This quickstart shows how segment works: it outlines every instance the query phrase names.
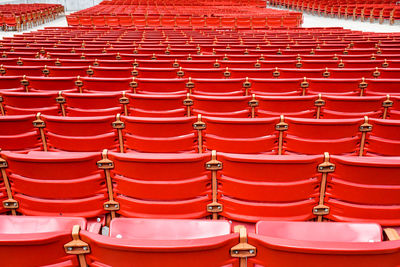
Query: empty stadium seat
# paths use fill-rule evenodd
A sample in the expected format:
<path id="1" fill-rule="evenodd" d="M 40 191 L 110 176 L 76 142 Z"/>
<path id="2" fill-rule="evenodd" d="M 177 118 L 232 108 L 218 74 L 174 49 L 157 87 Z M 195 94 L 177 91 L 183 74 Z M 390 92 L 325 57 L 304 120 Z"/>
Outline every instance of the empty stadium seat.
<path id="1" fill-rule="evenodd" d="M 133 94 L 129 93 L 126 95 L 129 100 L 129 104 L 128 107 L 130 116 L 143 117 L 181 117 L 189 114 L 187 108 L 184 104 L 184 100 L 187 98 L 185 94 L 170 94 L 163 95 L 155 94 Z"/>
<path id="2" fill-rule="evenodd" d="M 39 112 L 50 115 L 57 115 L 60 113 L 60 109 L 58 105 L 55 100 L 56 96 L 56 92 L 15 92 L 9 91 L 11 92 L 4 92 L 0 93 L 3 99 L 5 114 L 10 115 L 14 115 L 35 114 Z"/>
<path id="3" fill-rule="evenodd" d="M 245 222 L 256 222 L 263 219 L 274 220 L 309 220 L 316 217 L 312 212 L 313 207 L 317 205 L 320 179 L 320 175 L 317 171 L 317 167 L 322 160 L 322 156 L 299 156 L 293 155 L 287 156 L 265 155 L 249 155 L 217 153 L 217 159 L 221 161 L 223 166 L 218 177 L 219 186 L 220 202 L 223 206 L 222 216 L 234 220 Z"/>
<path id="4" fill-rule="evenodd" d="M 196 121 L 196 117 L 174 117 L 170 118 L 154 117 L 131 117 L 122 116 L 121 119 L 124 124 L 124 138 L 126 150 L 132 150 L 142 152 L 161 152 L 166 153 L 190 151 L 197 151 L 199 150 L 197 142 L 198 134 L 193 125 Z"/>
<path id="5" fill-rule="evenodd" d="M 399 225 L 398 206 L 400 202 L 398 195 L 399 186 L 396 177 L 400 169 L 399 166 L 400 162 L 398 158 L 376 157 L 351 157 L 331 156 L 331 161 L 335 167 L 335 171 L 328 174 L 325 205 L 329 207 L 329 213 L 325 217 L 331 220 L 336 221 L 371 222 L 372 221 L 382 225 L 391 226 Z"/>
<path id="6" fill-rule="evenodd" d="M 76 117 L 63 117 L 46 115 L 42 115 L 41 117 L 44 123 L 46 140 L 41 140 L 44 142 L 47 140 L 49 148 L 52 150 L 73 151 L 100 151 L 107 148 L 108 149 L 115 150 L 118 144 L 115 140 L 116 138 L 116 133 L 111 124 L 115 121 L 115 116 Z"/>
<path id="7" fill-rule="evenodd" d="M 124 112 L 123 104 L 120 103 L 123 96 L 121 92 L 113 92 L 91 93 L 80 93 L 64 92 L 58 94 L 59 100 L 64 103 L 65 112 L 67 116 L 74 117 L 97 116 L 114 115 Z"/>
<path id="8" fill-rule="evenodd" d="M 317 107 L 318 103 L 316 103 L 318 96 L 253 96 L 253 100 L 257 101 L 256 116 L 259 117 L 276 117 L 283 114 L 283 115 L 292 117 L 313 118 L 317 116 Z"/>
<path id="9" fill-rule="evenodd" d="M 127 153 L 123 154 L 109 152 L 109 159 L 114 162 L 115 168 L 111 170 L 111 174 L 116 190 L 116 194 L 115 199 L 119 204 L 121 208 L 118 213 L 124 216 L 130 217 L 147 218 L 203 218 L 211 214 L 207 210 L 207 204 L 211 202 L 210 189 L 210 173 L 205 168 L 205 164 L 210 158 L 209 154 L 163 154 L 141 153 Z"/>
<path id="10" fill-rule="evenodd" d="M 189 265 L 194 267 L 207 265 L 212 266 L 238 266 L 239 262 L 239 258 L 234 258 L 228 253 L 231 248 L 238 244 L 239 238 L 238 234 L 230 232 L 230 226 L 229 222 L 182 220 L 115 219 L 110 227 L 111 237 L 99 235 L 84 231 L 79 232 L 83 241 L 89 243 L 92 252 L 86 256 L 87 261 L 89 265 L 113 265 L 117 263 L 120 266 L 137 266 L 152 267 L 159 266 L 160 262 L 165 266 L 185 266 Z M 198 258 L 195 262 L 192 258 Z M 146 233 L 152 233 L 147 235 L 142 235 Z"/>
<path id="11" fill-rule="evenodd" d="M 279 118 L 230 118 L 204 117 L 203 121 L 206 125 L 204 132 L 206 149 L 232 153 L 265 153 L 276 154 L 278 149 L 278 131 L 276 131 L 276 126 L 279 122 Z"/>
<path id="12" fill-rule="evenodd" d="M 4 150 L 33 150 L 41 148 L 41 144 L 39 141 L 39 134 L 37 130 L 32 124 L 35 119 L 35 115 L 11 115 L 9 116 L 0 116 L 0 125 L 1 123 L 0 132 L 1 146 L 0 148 Z"/>
<path id="13" fill-rule="evenodd" d="M 322 109 L 323 118 L 329 119 L 342 118 L 359 118 L 363 116 L 366 116 L 374 118 L 382 118 L 384 112 L 385 106 L 384 102 L 387 98 L 383 96 L 382 97 L 368 96 L 363 97 L 353 96 L 329 96 L 331 95 L 320 98 L 325 101 L 324 105 Z"/>
<path id="14" fill-rule="evenodd" d="M 97 168 L 96 162 L 101 159 L 100 153 L 69 153 L 34 151 L 23 154 L 2 151 L 0 156 L 7 161 L 9 174 L 8 178 L 10 181 L 14 199 L 18 202 L 17 212 L 25 215 L 66 216 L 78 216 L 90 218 L 102 215 L 109 213 L 102 206 L 108 199 L 107 190 L 104 181 L 104 173 Z"/>
<path id="15" fill-rule="evenodd" d="M 399 156 L 400 140 L 399 130 L 400 124 L 398 120 L 371 119 L 372 130 L 373 129 L 367 139 L 366 149 L 366 153 L 371 153 L 371 155 L 398 156 Z"/>
<path id="16" fill-rule="evenodd" d="M 67 254 L 64 249 L 64 245 L 72 241 L 72 230 L 74 225 L 78 225 L 81 229 L 86 229 L 86 220 L 82 218 L 72 217 L 16 216 L 0 216 L 1 227 L 0 240 L 0 256 L 3 258 L 2 263 L 6 266 L 25 266 L 29 265 L 40 266 L 58 265 L 65 266 L 79 266 L 78 255 Z"/>
<path id="17" fill-rule="evenodd" d="M 345 223 L 294 222 L 278 222 L 262 221 L 257 224 L 256 229 L 256 234 L 249 233 L 248 242 L 257 248 L 257 254 L 254 258 L 249 258 L 249 262 L 257 264 L 261 266 L 318 266 L 322 260 L 325 266 L 351 266 L 360 264 L 363 266 L 374 266 L 378 265 L 391 266 L 396 266 L 399 260 L 398 241 L 391 241 L 383 242 L 381 238 L 381 227 L 375 224 Z"/>
<path id="18" fill-rule="evenodd" d="M 320 154 L 326 152 L 333 154 L 353 154 L 358 152 L 360 148 L 359 145 L 361 133 L 360 130 L 360 126 L 365 122 L 364 119 L 327 119 L 321 120 L 297 118 L 285 118 L 285 121 L 288 125 L 284 139 L 284 149 L 286 152 L 307 154 Z"/>
<path id="19" fill-rule="evenodd" d="M 192 111 L 194 116 L 200 114 L 205 116 L 222 117 L 250 117 L 251 115 L 250 107 L 248 103 L 251 99 L 250 96 L 210 96 L 196 95 L 192 95 L 188 97 L 192 102 Z"/>

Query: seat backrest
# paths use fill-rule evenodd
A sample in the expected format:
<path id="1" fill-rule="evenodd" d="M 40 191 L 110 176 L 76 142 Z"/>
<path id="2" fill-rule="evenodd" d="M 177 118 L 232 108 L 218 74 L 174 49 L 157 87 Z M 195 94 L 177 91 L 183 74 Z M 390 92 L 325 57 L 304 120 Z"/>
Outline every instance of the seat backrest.
<path id="1" fill-rule="evenodd" d="M 56 94 L 52 92 L 33 92 L 35 93 L 27 92 L 2 92 L 0 94 L 3 98 L 5 106 L 5 110 L 7 115 L 11 115 L 34 114 L 40 112 L 45 114 L 54 115 L 58 115 L 59 109 L 58 105 L 55 100 Z"/>
<path id="2" fill-rule="evenodd" d="M 92 93 L 74 93 L 66 92 L 61 94 L 65 98 L 66 104 L 65 103 L 67 116 L 75 117 L 82 116 L 82 117 L 89 116 L 94 116 L 115 115 L 118 113 L 122 113 L 123 111 L 122 105 L 120 103 L 120 99 L 122 96 L 122 92 L 114 92 Z"/>
<path id="3" fill-rule="evenodd" d="M 38 138 L 39 134 L 32 124 L 35 119 L 35 115 L 12 115 L 8 116 L 0 116 L 0 148 L 4 150 L 18 150 L 37 149 L 41 147 Z"/>
<path id="4" fill-rule="evenodd" d="M 37 90 L 46 91 L 56 91 L 76 89 L 75 83 L 76 77 L 39 77 L 27 76 L 26 78 L 29 82 L 29 88 Z"/>
<path id="5" fill-rule="evenodd" d="M 240 221 L 251 222 L 255 222 L 263 219 L 270 220 L 309 220 L 314 218 L 312 210 L 318 201 L 318 197 L 320 180 L 320 175 L 317 171 L 317 166 L 322 160 L 322 156 L 304 156 L 292 155 L 288 156 L 266 155 L 246 155 L 218 153 L 217 159 L 221 161 L 223 167 L 218 176 L 218 180 L 221 185 L 218 189 L 220 196 L 219 202 L 224 206 L 221 215 L 227 218 Z"/>
<path id="6" fill-rule="evenodd" d="M 330 220 L 339 221 L 345 221 L 374 222 L 384 225 L 399 225 L 399 208 L 400 202 L 399 193 L 400 187 L 397 178 L 400 172 L 400 159 L 396 157 L 391 157 L 389 161 L 387 157 L 352 157 L 332 156 L 331 161 L 335 166 L 335 171 L 329 174 L 326 195 L 325 205 L 330 206 L 330 211 L 327 216 Z"/>
<path id="7" fill-rule="evenodd" d="M 187 108 L 185 107 L 183 102 L 186 98 L 186 94 L 173 94 L 169 95 L 155 94 L 134 94 L 128 93 L 127 96 L 129 99 L 129 113 L 131 116 L 144 117 L 184 117 L 187 113 Z"/>
<path id="8" fill-rule="evenodd" d="M 58 150 L 71 151 L 100 151 L 103 149 L 115 149 L 118 143 L 114 140 L 116 136 L 112 124 L 115 120 L 115 116 L 104 116 L 82 117 L 62 117 L 46 115 L 43 115 L 42 118 L 45 124 L 46 135 L 50 148 Z"/>
<path id="9" fill-rule="evenodd" d="M 121 209 L 117 212 L 124 216 L 130 217 L 151 218 L 202 218 L 209 215 L 207 208 L 207 204 L 211 202 L 210 189 L 210 173 L 205 168 L 205 163 L 209 160 L 209 155 L 205 154 L 163 154 L 141 153 L 110 153 L 110 158 L 114 163 L 115 168 L 111 172 L 112 179 L 116 186 L 116 201 L 120 202 Z"/>
<path id="10" fill-rule="evenodd" d="M 75 255 L 67 254 L 64 249 L 64 245 L 72 241 L 72 229 L 74 225 L 78 225 L 83 229 L 87 228 L 85 219 L 74 217 L 43 217 L 37 216 L 33 217 L 23 216 L 0 216 L 1 227 L 0 240 L 0 255 L 2 258 L 2 264 L 6 266 L 42 266 L 51 265 L 74 266 L 79 266 L 78 257 Z"/>
<path id="11" fill-rule="evenodd" d="M 276 153 L 277 133 L 275 129 L 276 125 L 280 120 L 277 118 L 228 118 L 208 117 L 204 117 L 203 121 L 206 123 L 205 136 L 205 145 L 208 150 L 214 150 L 233 153 L 260 153 L 265 152 Z"/>
<path id="12" fill-rule="evenodd" d="M 251 117 L 250 108 L 248 103 L 251 98 L 250 96 L 209 96 L 197 95 L 193 95 L 189 97 L 193 99 L 193 104 L 192 108 L 194 113 L 194 115 L 201 114 L 205 116 L 228 117 Z"/>
<path id="13" fill-rule="evenodd" d="M 92 91 L 103 91 L 101 92 L 108 91 L 129 91 L 131 90 L 130 83 L 132 80 L 131 78 L 107 78 L 87 77 L 82 77 L 81 79 L 83 83 L 83 90 Z"/>
<path id="14" fill-rule="evenodd" d="M 122 116 L 121 119 L 125 124 L 125 144 L 128 149 L 144 152 L 160 152 L 167 153 L 187 151 L 196 151 L 196 132 L 192 124 L 196 121 L 196 117 L 155 118 L 143 117 L 130 117 Z"/>
<path id="15" fill-rule="evenodd" d="M 59 215 L 70 216 L 93 217 L 106 214 L 102 204 L 109 198 L 105 195 L 106 189 L 106 185 L 102 182 L 105 180 L 104 175 L 104 171 L 98 169 L 96 163 L 100 158 L 100 153 L 75 153 L 32 151 L 26 154 L 22 154 L 10 152 L 1 152 L 2 158 L 6 160 L 8 164 L 7 172 L 14 198 L 19 204 L 17 211 L 25 215 Z"/>
<path id="16" fill-rule="evenodd" d="M 360 126 L 364 123 L 364 119 L 328 119 L 320 120 L 301 118 L 285 118 L 285 122 L 288 124 L 288 128 L 285 132 L 284 143 L 285 141 L 284 148 L 287 152 L 291 152 L 309 154 L 320 154 L 326 152 L 333 154 L 355 153 L 359 150 L 360 132 Z"/>

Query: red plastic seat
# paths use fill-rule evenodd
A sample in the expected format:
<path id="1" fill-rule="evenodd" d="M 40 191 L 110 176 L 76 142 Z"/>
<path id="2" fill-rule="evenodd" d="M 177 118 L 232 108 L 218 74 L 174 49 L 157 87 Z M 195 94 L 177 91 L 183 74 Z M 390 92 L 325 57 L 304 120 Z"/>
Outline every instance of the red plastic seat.
<path id="1" fill-rule="evenodd" d="M 4 66 L 2 67 L 6 70 L 5 75 L 10 76 L 21 76 L 26 75 L 39 76 L 43 76 L 43 72 L 42 74 L 43 67 L 41 66 Z"/>
<path id="2" fill-rule="evenodd" d="M 5 113 L 8 115 L 36 114 L 38 111 L 44 114 L 53 115 L 58 115 L 60 110 L 59 105 L 55 102 L 56 94 L 52 92 L 37 92 L 33 93 L 25 92 L 11 92 L 3 92 L 0 94 L 3 98 L 5 109 Z"/>
<path id="3" fill-rule="evenodd" d="M 303 82 L 308 83 L 308 87 L 305 87 L 306 94 L 340 95 L 362 95 L 361 92 L 360 83 L 362 83 L 362 79 L 357 78 L 355 79 L 342 79 L 336 78 L 338 79 L 316 78 L 310 78 Z"/>
<path id="4" fill-rule="evenodd" d="M 160 95 L 140 94 L 132 94 L 128 93 L 127 96 L 129 99 L 129 115 L 139 117 L 182 117 L 187 115 L 187 109 L 182 102 L 187 98 L 185 94 Z"/>
<path id="5" fill-rule="evenodd" d="M 204 17 L 191 17 L 190 20 L 190 26 L 197 27 L 201 27 L 205 26 L 206 20 Z M 181 24 L 183 24 L 181 23 L 185 21 L 182 21 L 182 17 L 180 21 L 179 22 Z M 177 23 L 178 25 L 178 19 L 179 19 L 177 16 Z"/>
<path id="6" fill-rule="evenodd" d="M 109 92 L 114 91 L 121 91 L 119 92 L 126 91 L 131 91 L 130 82 L 133 80 L 130 78 L 108 78 L 88 77 L 84 77 L 80 78 L 83 83 L 82 89 L 85 91 L 96 92 L 96 91 L 100 92 L 109 91 Z"/>
<path id="7" fill-rule="evenodd" d="M 110 237 L 115 237 L 125 239 L 135 239 L 158 240 L 174 240 L 206 238 L 216 236 L 227 235 L 231 233 L 231 226 L 229 222 L 222 220 L 218 221 L 204 220 L 174 219 L 156 219 L 122 218 L 116 218 L 111 221 L 110 226 Z"/>
<path id="8" fill-rule="evenodd" d="M 400 68 L 395 68 L 389 67 L 391 68 L 386 68 L 376 69 L 376 71 L 378 71 L 380 75 L 379 74 L 379 78 L 390 79 L 398 79 L 400 76 Z"/>
<path id="9" fill-rule="evenodd" d="M 87 69 L 88 66 L 93 65 L 94 61 L 95 60 L 89 59 L 57 59 L 60 63 L 62 67 L 70 66 L 75 67 L 79 66 L 84 67 Z M 56 72 L 60 71 L 64 71 L 66 68 L 63 69 L 57 68 L 52 69 Z M 75 74 L 71 75 L 74 76 L 78 76 Z M 86 71 L 85 74 L 83 75 L 86 75 Z M 78 70 L 80 70 L 79 68 Z"/>
<path id="10" fill-rule="evenodd" d="M 322 114 L 323 118 L 327 119 L 348 118 L 360 118 L 364 116 L 375 118 L 381 118 L 384 110 L 383 104 L 387 97 L 373 96 L 367 96 L 363 97 L 355 96 L 325 96 L 321 98 L 325 101 L 325 105 L 322 108 Z"/>
<path id="11" fill-rule="evenodd" d="M 22 89 L 21 82 L 20 82 L 22 78 L 21 76 L 0 76 L 0 90 L 3 91 L 3 90 L 6 91 L 11 89 L 15 90 L 16 89 Z"/>
<path id="12" fill-rule="evenodd" d="M 229 68 L 230 77 L 233 78 L 247 78 L 245 77 L 254 78 L 273 78 L 273 72 L 276 70 L 272 68 L 231 68 L 230 70 Z"/>
<path id="13" fill-rule="evenodd" d="M 120 24 L 119 17 L 105 17 L 106 22 L 104 23 L 108 26 L 114 27 L 119 26 L 120 26 Z"/>
<path id="14" fill-rule="evenodd" d="M 74 225 L 79 225 L 82 229 L 86 229 L 86 220 L 81 218 L 73 217 L 48 217 L 36 216 L 32 217 L 28 216 L 0 216 L 0 222 L 1 226 L 0 235 L 0 255 L 3 259 L 2 264 L 6 266 L 47 266 L 51 265 L 68 266 L 79 266 L 78 257 L 75 255 L 67 254 L 63 248 L 64 245 L 72 241 L 71 233 Z M 23 256 L 17 256 L 22 254 Z"/>
<path id="15" fill-rule="evenodd" d="M 35 119 L 35 115 L 12 115 L 8 116 L 0 116 L 0 148 L 3 150 L 26 150 L 39 149 L 41 145 L 38 138 L 39 134 L 32 124 Z"/>
<path id="16" fill-rule="evenodd" d="M 369 223 L 353 223 L 331 222 L 327 223 L 315 222 L 300 222 L 278 221 L 261 221 L 256 224 L 256 234 L 271 237 L 292 240 L 312 241 L 331 242 L 382 242 L 382 229 L 379 224 Z"/>
<path id="17" fill-rule="evenodd" d="M 193 127 L 193 123 L 196 121 L 196 117 L 190 117 L 160 118 L 138 117 L 128 117 L 122 116 L 121 119 L 125 124 L 124 133 L 125 131 L 125 146 L 128 150 L 132 150 L 142 152 L 153 152 L 168 153 L 190 151 L 196 151 L 197 143 L 196 145 L 197 135 Z"/>
<path id="18" fill-rule="evenodd" d="M 40 58 L 21 58 L 21 62 L 22 61 L 24 66 L 42 66 L 42 67 L 46 65 L 49 66 L 54 66 L 56 61 L 56 59 Z M 29 75 L 31 75 L 30 73 Z"/>
<path id="19" fill-rule="evenodd" d="M 234 234 L 218 235 L 205 238 L 181 239 L 161 240 L 123 239 L 108 237 L 81 231 L 82 240 L 90 245 L 91 249 L 91 253 L 86 256 L 89 265 L 113 265 L 117 263 L 120 267 L 131 266 L 154 267 L 159 266 L 160 262 L 166 267 L 179 266 L 188 266 L 199 267 L 209 265 L 211 261 L 214 266 L 230 266 L 235 267 L 239 266 L 239 259 L 231 257 L 227 251 L 238 243 L 238 234 Z M 193 261 L 194 258 L 199 260 Z"/>
<path id="20" fill-rule="evenodd" d="M 283 115 L 293 117 L 312 118 L 316 117 L 316 110 L 315 101 L 319 98 L 316 96 L 256 96 L 254 99 L 258 101 L 258 105 L 256 109 L 256 117 L 276 117 L 283 114 Z"/>
<path id="21" fill-rule="evenodd" d="M 93 74 L 92 77 L 96 77 L 115 78 L 127 78 L 132 76 L 132 72 L 133 68 L 131 67 L 89 67 L 93 70 Z"/>
<path id="22" fill-rule="evenodd" d="M 249 263 L 254 263 L 263 266 L 269 266 L 273 267 L 284 266 L 314 267 L 319 266 L 323 261 L 325 266 L 331 267 L 338 266 L 350 267 L 355 265 L 368 266 L 389 266 L 393 267 L 397 265 L 399 261 L 400 255 L 399 245 L 400 241 L 380 242 L 377 237 L 380 226 L 373 224 L 367 224 L 345 223 L 341 224 L 308 222 L 259 222 L 256 229 L 257 234 L 250 233 L 248 242 L 252 245 L 257 247 L 257 255 L 253 258 L 249 258 Z"/>
<path id="23" fill-rule="evenodd" d="M 47 69 L 49 72 L 48 76 L 51 77 L 60 77 L 83 76 L 87 76 L 87 74 L 88 66 L 48 66 Z"/>
<path id="24" fill-rule="evenodd" d="M 202 95 L 221 96 L 245 95 L 245 91 L 243 85 L 244 79 L 221 79 L 203 78 L 205 79 L 200 78 L 196 78 L 190 80 L 187 85 L 192 82 L 194 87 L 189 86 L 191 93 L 196 94 Z"/>
<path id="25" fill-rule="evenodd" d="M 326 69 L 324 72 L 325 75 L 329 75 L 329 78 L 361 78 L 363 77 L 368 78 L 372 78 L 374 73 L 376 69 L 372 68 L 368 68 L 363 66 L 360 68 L 336 68 Z"/>
<path id="26" fill-rule="evenodd" d="M 28 80 L 29 84 L 28 86 L 29 90 L 38 91 L 53 91 L 76 90 L 76 87 L 75 82 L 76 78 L 74 77 L 40 77 L 28 76 L 27 75 L 26 80 Z"/>
<path id="27" fill-rule="evenodd" d="M 175 68 L 150 68 L 138 67 L 135 69 L 139 72 L 138 73 L 137 77 L 142 78 L 165 78 L 163 79 L 170 78 L 177 78 L 177 69 Z"/>
<path id="28" fill-rule="evenodd" d="M 205 135 L 205 147 L 209 150 L 214 150 L 232 153 L 276 153 L 277 143 L 277 133 L 274 126 L 279 122 L 278 118 L 228 118 L 204 117 L 203 120 L 206 124 Z"/>
<path id="29" fill-rule="evenodd" d="M 320 175 L 317 171 L 317 167 L 323 157 L 319 156 L 299 156 L 295 155 L 287 156 L 265 155 L 250 155 L 218 153 L 217 158 L 224 165 L 218 177 L 218 181 L 221 185 L 218 189 L 220 197 L 220 202 L 223 206 L 222 216 L 234 220 L 244 222 L 256 222 L 263 219 L 274 220 L 309 220 L 314 218 L 315 216 L 312 212 L 313 207 L 318 203 L 318 199 L 320 179 Z"/>
<path id="30" fill-rule="evenodd" d="M 367 154 L 375 155 L 390 156 L 400 156 L 400 124 L 399 120 L 395 120 L 371 119 L 372 130 L 367 140 L 366 149 Z"/>
<path id="31" fill-rule="evenodd" d="M 209 158 L 208 154 L 163 154 L 141 153 L 113 153 L 109 152 L 109 157 L 114 163 L 115 168 L 111 172 L 112 179 L 115 184 L 116 191 L 115 201 L 119 202 L 121 209 L 117 212 L 124 216 L 130 217 L 149 218 L 167 218 L 171 219 L 186 218 L 203 218 L 211 214 L 207 210 L 207 204 L 211 203 L 210 186 L 210 173 L 204 167 Z"/>
<path id="32" fill-rule="evenodd" d="M 186 88 L 188 80 L 186 79 L 162 79 L 142 78 L 138 78 L 134 80 L 137 84 L 137 87 L 133 88 L 136 93 L 149 94 L 180 94 L 187 93 L 188 89 Z"/>
<path id="33" fill-rule="evenodd" d="M 331 156 L 331 161 L 335 166 L 335 171 L 328 174 L 326 192 L 326 198 L 324 204 L 329 207 L 329 213 L 325 217 L 331 220 L 336 221 L 371 222 L 375 222 L 387 226 L 395 226 L 400 224 L 399 215 L 399 210 L 400 201 L 399 194 L 400 186 L 397 178 L 400 171 L 400 158 L 391 157 L 389 161 L 387 157 L 351 157 Z"/>
<path id="34" fill-rule="evenodd" d="M 119 19 L 119 24 L 122 26 L 128 27 L 133 26 L 133 24 L 132 17 L 130 16 L 120 16 Z"/>
<path id="35" fill-rule="evenodd" d="M 205 116 L 226 117 L 250 117 L 251 115 L 249 104 L 250 96 L 211 96 L 195 95 L 189 96 L 193 101 L 192 111 L 194 115 L 200 114 Z"/>
<path id="36" fill-rule="evenodd" d="M 132 67 L 134 62 L 133 60 L 99 60 L 101 61 L 97 61 L 101 67 Z M 89 65 L 94 65 L 92 64 L 86 64 Z"/>
<path id="37" fill-rule="evenodd" d="M 198 78 L 208 78 L 212 79 L 212 78 L 216 79 L 220 79 L 224 78 L 224 70 L 226 69 L 220 68 L 207 68 L 209 69 L 203 68 L 185 68 L 183 69 L 184 75 L 185 77 Z"/>
<path id="38" fill-rule="evenodd" d="M 19 202 L 17 211 L 25 215 L 68 216 L 77 216 L 89 218 L 98 216 L 108 213 L 102 206 L 108 199 L 107 191 L 105 182 L 104 172 L 97 168 L 96 162 L 101 159 L 100 153 L 96 152 L 90 153 L 74 153 L 33 151 L 23 154 L 3 151 L 0 156 L 8 162 L 8 177 L 10 181 L 14 199 Z"/>
<path id="39" fill-rule="evenodd" d="M 388 95 L 386 94 L 395 95 L 400 95 L 400 91 L 398 85 L 400 81 L 400 79 L 366 79 L 367 86 L 365 90 L 367 95 Z"/>
<path id="40" fill-rule="evenodd" d="M 62 117 L 43 115 L 42 118 L 45 123 L 45 129 L 48 142 L 49 148 L 53 150 L 72 151 L 82 152 L 83 151 L 100 151 L 103 149 L 116 149 L 118 143 L 114 140 L 117 138 L 111 123 L 115 121 L 115 116 L 78 117 Z"/>
<path id="41" fill-rule="evenodd" d="M 191 26 L 191 21 L 190 19 L 192 18 L 183 16 L 181 17 L 177 16 L 176 18 L 175 16 L 176 25 L 179 26 Z M 204 22 L 203 20 L 203 25 L 201 26 L 204 26 Z M 192 19 L 193 21 L 193 18 Z"/>
<path id="42" fill-rule="evenodd" d="M 65 98 L 66 104 L 65 102 L 66 115 L 73 117 L 98 116 L 115 115 L 124 111 L 122 106 L 120 103 L 120 98 L 122 97 L 122 93 L 118 92 L 87 93 L 76 93 L 64 92 L 61 96 Z"/>
<path id="43" fill-rule="evenodd" d="M 258 95 L 273 96 L 286 96 L 295 95 L 300 96 L 303 90 L 301 86 L 302 79 L 297 78 L 285 79 L 276 79 L 252 78 L 248 80 L 251 84 L 251 93 Z"/>
<path id="44" fill-rule="evenodd" d="M 275 73 L 279 73 L 279 78 L 301 78 L 305 77 L 310 78 L 321 78 L 323 75 L 324 70 L 322 69 L 303 69 L 287 68 L 278 68 Z M 353 77 L 355 76 L 351 76 L 349 77 Z"/>
<path id="45" fill-rule="evenodd" d="M 173 65 L 174 61 L 172 60 L 162 60 L 156 59 L 158 60 L 154 60 L 148 59 L 150 60 L 142 59 L 141 59 L 136 61 L 139 67 L 150 68 L 166 68 L 170 69 Z M 175 69 L 175 75 L 176 73 L 177 69 L 176 71 Z"/>
<path id="46" fill-rule="evenodd" d="M 284 143 L 284 150 L 287 152 L 307 154 L 320 154 L 326 152 L 333 154 L 355 154 L 359 149 L 358 145 L 361 133 L 359 131 L 360 126 L 364 123 L 364 119 L 328 119 L 320 120 L 300 118 L 286 118 L 284 121 L 288 124 L 288 128 L 285 132 Z"/>

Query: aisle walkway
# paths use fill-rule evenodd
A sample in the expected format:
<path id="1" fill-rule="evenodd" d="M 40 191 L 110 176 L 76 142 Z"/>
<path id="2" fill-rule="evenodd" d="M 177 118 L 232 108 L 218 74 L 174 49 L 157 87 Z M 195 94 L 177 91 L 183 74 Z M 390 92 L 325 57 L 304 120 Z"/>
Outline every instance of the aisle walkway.
<path id="1" fill-rule="evenodd" d="M 368 22 L 354 21 L 352 19 L 348 19 L 340 18 L 342 19 L 334 18 L 322 17 L 317 15 L 303 14 L 304 20 L 303 27 L 341 27 L 356 30 L 368 32 L 400 32 L 400 25 L 389 25 L 386 21 L 386 24 L 379 24 L 379 22 L 372 23 Z"/>

